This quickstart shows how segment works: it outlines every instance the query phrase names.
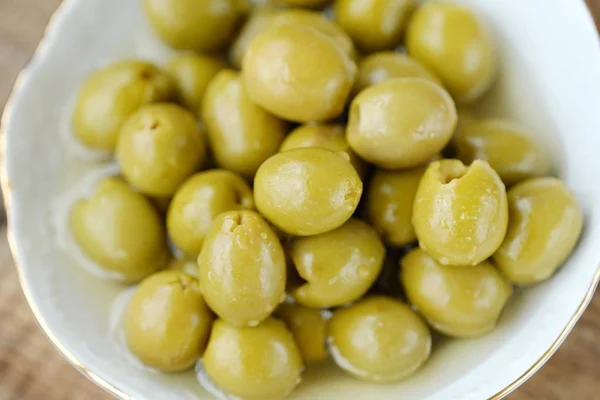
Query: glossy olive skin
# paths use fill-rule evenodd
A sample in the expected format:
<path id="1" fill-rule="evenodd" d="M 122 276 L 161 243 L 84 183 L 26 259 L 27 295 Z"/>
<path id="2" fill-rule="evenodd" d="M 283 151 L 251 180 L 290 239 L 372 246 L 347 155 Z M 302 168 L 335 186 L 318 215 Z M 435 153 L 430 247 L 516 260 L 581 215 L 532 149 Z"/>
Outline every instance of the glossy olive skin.
<path id="1" fill-rule="evenodd" d="M 124 329 L 126 341 L 131 352 L 146 365 L 167 372 L 178 372 L 192 368 L 206 347 L 214 317 L 205 302 L 199 289 L 198 280 L 180 271 L 169 270 L 159 272 L 147 278 L 139 285 L 130 301 L 124 316 Z"/>
<path id="2" fill-rule="evenodd" d="M 250 98 L 257 104 L 275 115 L 287 120 L 299 122 L 325 121 L 339 116 L 343 111 L 354 82 L 356 71 L 356 65 L 349 55 L 329 36 L 310 26 L 296 23 L 274 25 L 254 38 L 243 60 L 242 77 Z"/>
<path id="3" fill-rule="evenodd" d="M 495 44 L 486 28 L 467 7 L 450 2 L 433 1 L 423 4 L 414 14 L 407 28 L 405 44 L 409 55 L 420 61 L 434 72 L 442 81 L 457 102 L 464 103 L 470 103 L 478 99 L 492 84 L 496 76 L 498 68 L 498 58 Z"/>
<path id="4" fill-rule="evenodd" d="M 410 14 L 416 5 L 416 1 L 412 0 L 335 0 L 335 20 L 350 36 L 362 52 L 369 53 L 384 50 L 391 49 L 399 45 Z"/>
<path id="5" fill-rule="evenodd" d="M 298 7 L 316 8 L 325 6 L 329 1 L 330 0 L 277 0 L 274 2 L 284 5 Z"/>
<path id="6" fill-rule="evenodd" d="M 421 78 L 426 79 L 441 85 L 441 81 L 429 70 L 417 61 L 404 54 L 390 51 L 385 51 L 370 55 L 360 60 L 358 64 L 358 73 L 355 84 L 354 92 L 358 93 L 368 87 L 391 78 Z"/>
<path id="7" fill-rule="evenodd" d="M 453 140 L 457 153 L 457 158 L 467 164 L 477 159 L 485 160 L 496 170 L 503 181 L 507 185 L 511 185 L 532 177 L 549 176 L 552 172 L 552 163 L 549 156 L 535 143 L 526 129 L 514 123 L 498 119 L 482 119 L 484 120 L 472 121 L 463 125 L 459 133 Z"/>
<path id="8" fill-rule="evenodd" d="M 296 303 L 283 303 L 277 310 L 277 316 L 286 323 L 287 327 L 294 337 L 305 363 L 312 363 L 322 361 L 328 358 L 329 354 L 326 346 L 326 342 L 328 333 L 328 321 L 323 316 L 320 310 L 306 307 Z"/>
<path id="9" fill-rule="evenodd" d="M 218 169 L 197 173 L 190 178 L 176 191 L 167 213 L 167 231 L 174 245 L 181 250 L 189 257 L 196 258 L 200 252 L 205 236 L 216 216 L 225 211 L 250 209 L 254 206 L 252 190 L 242 177 L 230 171 Z"/>
<path id="10" fill-rule="evenodd" d="M 142 5 L 147 18 L 157 35 L 168 45 L 178 50 L 192 50 L 202 52 L 211 52 L 223 49 L 234 35 L 238 19 L 241 13 L 236 0 L 143 0 Z"/>
<path id="11" fill-rule="evenodd" d="M 328 308 L 342 305 L 353 301 L 364 295 L 376 280 L 381 270 L 385 255 L 385 246 L 373 228 L 361 220 L 352 217 L 342 226 L 334 230 L 314 236 L 293 238 L 286 249 L 289 256 L 298 273 L 307 282 L 291 291 L 291 295 L 301 304 L 313 308 Z"/>
<path id="12" fill-rule="evenodd" d="M 210 82 L 220 70 L 224 69 L 227 65 L 225 61 L 217 57 L 205 55 L 200 55 L 188 52 L 177 55 L 171 59 L 166 68 L 166 70 L 172 77 L 178 89 L 179 101 L 187 108 L 194 113 L 199 113 L 207 86 Z"/>
<path id="13" fill-rule="evenodd" d="M 166 266 L 169 260 L 169 252 L 162 222 L 157 211 L 145 197 L 131 189 L 121 178 L 110 177 L 104 179 L 97 184 L 93 194 L 89 198 L 80 200 L 72 206 L 69 223 L 75 241 L 87 256 L 107 271 L 118 273 L 124 282 L 135 282 Z"/>
<path id="14" fill-rule="evenodd" d="M 552 276 L 572 252 L 581 234 L 583 223 L 583 213 L 573 194 L 563 182 L 555 178 L 534 178 L 515 185 L 508 191 L 509 215 L 509 226 L 504 242 L 493 256 L 493 260 L 501 271 L 514 283 L 520 285 L 531 285 L 547 279 Z"/>
<path id="15" fill-rule="evenodd" d="M 126 180 L 142 193 L 152 196 L 166 197 L 173 195 L 179 186 L 205 163 L 206 155 L 206 147 L 204 134 L 200 129 L 197 121 L 191 112 L 174 104 L 160 103 L 143 107 L 130 117 L 123 126 L 117 143 L 116 156 L 121 168 L 122 173 Z"/>
<path id="16" fill-rule="evenodd" d="M 371 382 L 384 383 L 396 382 L 406 378 L 418 370 L 428 360 L 431 349 L 431 335 L 427 326 L 416 313 L 405 304 L 397 300 L 381 296 L 371 296 L 349 307 L 338 309 L 334 314 L 330 322 L 330 342 L 332 354 L 338 366 L 358 379 Z"/>
<path id="17" fill-rule="evenodd" d="M 371 86 L 359 93 L 351 104 L 347 132 L 347 139 L 352 149 L 362 158 L 384 169 L 410 168 L 425 163 L 441 151 L 450 140 L 457 124 L 457 116 L 454 102 L 448 93 L 440 86 L 422 78 L 393 78 Z"/>
<path id="18" fill-rule="evenodd" d="M 255 326 L 268 317 L 271 313 L 285 298 L 286 270 L 285 255 L 279 240 L 266 221 L 254 211 L 228 211 L 218 215 L 206 233 L 203 246 L 198 258 L 200 284 L 208 304 L 215 313 L 234 326 Z"/>
<path id="19" fill-rule="evenodd" d="M 352 58 L 355 59 L 357 55 L 352 40 L 344 30 L 318 12 L 298 9 L 284 9 L 279 12 L 272 22 L 277 25 L 288 24 L 299 24 L 308 26 L 315 29 L 324 34 L 334 41 L 340 48 Z"/>
<path id="20" fill-rule="evenodd" d="M 256 36 L 264 31 L 273 21 L 275 16 L 279 14 L 281 10 L 275 7 L 261 7 L 253 12 L 247 20 L 229 49 L 229 58 L 232 65 L 238 69 L 241 68 L 243 59 L 252 41 Z"/>
<path id="21" fill-rule="evenodd" d="M 230 55 L 233 65 L 239 68 L 251 42 L 258 34 L 264 32 L 270 25 L 280 25 L 293 23 L 310 26 L 331 38 L 346 52 L 354 59 L 357 55 L 352 41 L 348 35 L 340 28 L 326 18 L 320 13 L 306 10 L 296 9 L 284 9 L 266 6 L 253 13 L 249 20 L 247 21 L 231 48 Z"/>
<path id="22" fill-rule="evenodd" d="M 367 166 L 351 149 L 346 140 L 346 131 L 345 126 L 337 124 L 307 124 L 299 127 L 294 130 L 285 138 L 280 147 L 280 151 L 284 151 L 296 148 L 315 147 L 325 148 L 334 152 L 345 152 L 348 156 L 352 164 L 361 178 L 365 176 Z"/>
<path id="23" fill-rule="evenodd" d="M 176 270 L 181 271 L 193 277 L 198 278 L 198 267 L 196 259 L 174 258 L 168 263 L 168 269 Z"/>
<path id="24" fill-rule="evenodd" d="M 254 194 L 255 204 L 260 213 L 268 219 L 273 225 L 290 234 L 300 236 L 314 235 L 330 231 L 340 226 L 351 217 L 359 203 L 363 188 L 362 181 L 348 160 L 345 153 L 336 153 L 320 148 L 299 148 L 276 154 L 264 162 L 257 172 L 254 183 Z"/>
<path id="25" fill-rule="evenodd" d="M 399 247 L 414 243 L 417 239 L 412 222 L 414 200 L 421 179 L 427 167 L 423 166 L 406 170 L 392 171 L 377 169 L 371 179 L 366 199 L 365 208 L 368 221 L 381 236 L 387 245 Z"/>
<path id="26" fill-rule="evenodd" d="M 277 152 L 287 130 L 286 124 L 251 101 L 242 83 L 239 73 L 231 70 L 224 70 L 219 73 L 209 85 L 203 104 L 201 115 L 207 130 L 208 139 L 213 157 L 219 166 L 238 173 L 249 179 L 253 178 L 259 166 L 268 158 Z"/>
<path id="27" fill-rule="evenodd" d="M 120 128 L 126 119 L 142 106 L 147 104 L 173 100 L 176 95 L 175 86 L 169 76 L 151 64 L 141 61 L 123 61 L 98 70 L 87 78 L 78 94 L 72 117 L 72 125 L 74 133 L 77 139 L 87 146 L 112 153 L 115 148 Z"/>
<path id="28" fill-rule="evenodd" d="M 222 320 L 215 321 L 209 342 L 203 358 L 203 365 L 207 374 L 214 383 L 226 393 L 247 400 L 279 400 L 285 398 L 296 386 L 300 382 L 303 365 L 301 355 L 292 335 L 287 329 L 284 322 L 269 318 L 256 327 L 237 328 Z"/>
<path id="29" fill-rule="evenodd" d="M 458 160 L 446 159 L 430 163 L 421 181 L 415 199 L 413 211 L 413 224 L 421 248 L 426 251 L 442 265 L 474 266 L 491 256 L 497 250 L 505 236 L 508 223 L 508 205 L 505 187 L 498 175 L 485 161 L 477 160 L 467 167 Z"/>
<path id="30" fill-rule="evenodd" d="M 481 336 L 493 330 L 500 315 L 507 301 L 511 297 L 513 288 L 489 261 L 485 261 L 471 268 L 462 268 L 441 265 L 421 249 L 415 249 L 403 257 L 399 276 L 409 300 L 427 320 L 430 325 L 440 332 L 450 336 L 463 338 Z"/>

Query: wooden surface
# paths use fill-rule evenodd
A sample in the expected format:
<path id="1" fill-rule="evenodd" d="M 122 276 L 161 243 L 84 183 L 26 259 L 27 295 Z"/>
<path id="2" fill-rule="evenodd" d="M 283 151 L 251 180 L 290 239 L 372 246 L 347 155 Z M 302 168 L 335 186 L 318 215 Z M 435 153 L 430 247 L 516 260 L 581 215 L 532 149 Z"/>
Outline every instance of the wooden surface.
<path id="1" fill-rule="evenodd" d="M 4 231 L 0 231 L 0 400 L 24 400 L 109 399 L 110 397 L 80 375 L 53 349 L 36 324 L 25 302 L 18 285 Z M 600 399 L 600 294 L 594 300 L 575 329 L 564 344 L 549 362 L 531 379 L 508 398 L 514 400 L 562 400 L 566 399 L 583 400 Z M 48 18 L 61 0 L 0 0 L 0 105 L 4 104 L 16 75 L 29 58 L 41 36 Z M 587 0 L 595 16 L 600 17 L 600 0 Z"/>

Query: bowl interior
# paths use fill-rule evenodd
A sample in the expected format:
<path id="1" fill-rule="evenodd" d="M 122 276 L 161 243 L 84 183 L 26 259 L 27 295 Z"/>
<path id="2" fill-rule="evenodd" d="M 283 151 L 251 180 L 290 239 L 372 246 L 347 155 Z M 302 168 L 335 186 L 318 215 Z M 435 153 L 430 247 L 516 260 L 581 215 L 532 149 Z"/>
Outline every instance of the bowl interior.
<path id="1" fill-rule="evenodd" d="M 416 398 L 439 399 L 482 399 L 506 394 L 550 355 L 587 300 L 596 281 L 600 255 L 600 185 L 595 184 L 600 165 L 596 152 L 600 147 L 600 112 L 600 54 L 596 32 L 582 0 L 464 0 L 490 23 L 502 56 L 502 70 L 499 82 L 482 107 L 490 116 L 508 116 L 533 128 L 557 163 L 557 170 L 575 192 L 586 213 L 586 229 L 574 254 L 552 280 L 517 294 L 508 306 L 496 330 L 485 338 L 436 342 L 434 356 L 418 374 L 403 383 L 379 386 L 356 381 L 328 364 L 310 369 L 292 399 L 365 399 Z M 141 368 L 122 350 L 115 324 L 115 302 L 124 287 L 96 277 L 88 262 L 73 247 L 64 224 L 68 203 L 83 192 L 91 181 L 112 169 L 98 157 L 83 152 L 70 140 L 69 119 L 74 96 L 86 76 L 100 66 L 119 59 L 143 58 L 163 64 L 171 52 L 156 41 L 143 19 L 138 0 L 65 0 L 60 12 L 53 19 L 46 40 L 20 80 L 12 102 L 6 111 L 4 186 L 10 206 L 11 239 L 26 294 L 38 318 L 55 343 L 75 363 L 120 396 L 141 399 L 159 398 L 166 399 L 211 398 L 196 382 L 193 373 L 163 376 Z"/>

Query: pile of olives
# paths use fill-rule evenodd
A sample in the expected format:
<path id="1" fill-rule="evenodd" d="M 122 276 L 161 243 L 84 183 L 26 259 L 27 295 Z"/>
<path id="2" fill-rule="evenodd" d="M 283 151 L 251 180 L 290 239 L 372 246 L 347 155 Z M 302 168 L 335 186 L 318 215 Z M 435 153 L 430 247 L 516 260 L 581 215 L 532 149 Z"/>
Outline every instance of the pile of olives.
<path id="1" fill-rule="evenodd" d="M 78 96 L 72 122 L 75 138 L 90 148 L 111 153 L 120 165 L 120 175 L 101 179 L 90 196 L 73 204 L 69 223 L 76 242 L 91 260 L 129 284 L 139 284 L 125 312 L 123 325 L 129 350 L 147 366 L 166 372 L 188 371 L 201 359 L 205 375 L 226 394 L 249 400 L 282 399 L 298 385 L 304 366 L 330 358 L 353 377 L 370 382 L 396 382 L 416 372 L 429 358 L 432 346 L 431 329 L 449 337 L 466 338 L 484 335 L 494 328 L 515 286 L 525 287 L 548 279 L 570 255 L 582 230 L 582 212 L 569 188 L 552 174 L 552 162 L 525 127 L 506 120 L 474 115 L 472 108 L 494 82 L 498 68 L 497 48 L 483 22 L 463 6 L 441 1 L 389 0 L 275 0 L 260 5 L 244 0 L 142 0 L 143 8 L 157 36 L 179 53 L 161 68 L 141 60 L 121 61 L 89 76 Z"/>

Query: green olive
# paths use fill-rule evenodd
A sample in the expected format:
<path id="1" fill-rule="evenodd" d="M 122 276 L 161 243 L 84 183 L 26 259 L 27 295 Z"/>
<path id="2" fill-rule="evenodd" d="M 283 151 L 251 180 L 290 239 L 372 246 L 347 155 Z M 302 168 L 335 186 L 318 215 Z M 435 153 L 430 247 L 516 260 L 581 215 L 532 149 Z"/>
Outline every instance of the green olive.
<path id="1" fill-rule="evenodd" d="M 487 119 L 476 121 L 472 121 L 462 127 L 459 133 L 453 140 L 453 144 L 456 148 L 457 158 L 466 163 L 470 163 L 477 159 L 486 160 L 497 172 L 506 185 L 512 185 L 529 178 L 550 175 L 552 171 L 552 164 L 548 155 L 537 146 L 526 129 L 517 124 L 498 119 Z"/>
<path id="2" fill-rule="evenodd" d="M 366 172 L 366 164 L 350 148 L 346 140 L 346 131 L 345 126 L 337 124 L 307 124 L 297 128 L 288 135 L 281 144 L 280 151 L 284 151 L 296 148 L 314 147 L 318 147 L 337 152 L 345 152 L 348 156 L 352 164 L 361 178 L 365 176 Z"/>
<path id="3" fill-rule="evenodd" d="M 500 315 L 506 303 L 513 291 L 512 287 L 491 263 L 486 261 L 469 268 L 463 268 L 441 265 L 421 249 L 416 249 L 405 255 L 401 262 L 400 279 L 409 300 L 427 320 L 432 327 L 444 334 L 455 337 L 474 337 L 483 335 L 493 330 Z"/>
<path id="4" fill-rule="evenodd" d="M 72 119 L 72 125 L 76 138 L 84 144 L 92 148 L 113 152 L 115 148 L 120 128 L 126 119 L 142 106 L 147 104 L 173 100 L 175 96 L 175 87 L 169 76 L 151 64 L 140 61 L 123 61 L 98 70 L 86 80 L 77 97 Z"/>
<path id="5" fill-rule="evenodd" d="M 407 28 L 406 39 L 406 46 L 408 54 L 421 62 L 428 67 L 439 77 L 457 102 L 464 103 L 469 103 L 479 98 L 492 84 L 498 69 L 498 60 L 496 46 L 486 28 L 469 9 L 461 5 L 439 1 L 432 1 L 426 3 L 415 12 Z"/>
<path id="6" fill-rule="evenodd" d="M 225 61 L 217 57 L 205 55 L 200 55 L 192 53 L 184 53 L 174 57 L 169 63 L 166 68 L 172 77 L 177 86 L 181 103 L 187 108 L 194 113 L 199 113 L 206 90 L 209 83 L 220 70 L 224 69 L 227 65 Z"/>
<path id="7" fill-rule="evenodd" d="M 193 277 L 198 278 L 198 268 L 197 261 L 183 258 L 173 258 L 168 265 L 168 269 L 176 270 L 181 271 Z"/>
<path id="8" fill-rule="evenodd" d="M 223 49 L 234 35 L 237 24 L 241 11 L 237 0 L 143 0 L 142 5 L 149 22 L 156 33 L 164 42 L 175 49 L 205 52 L 217 51 Z"/>
<path id="9" fill-rule="evenodd" d="M 401 39 L 409 16 L 416 5 L 416 0 L 335 0 L 335 20 L 350 36 L 360 50 L 367 53 L 390 49 L 400 45 Z"/>
<path id="10" fill-rule="evenodd" d="M 385 51 L 370 55 L 362 59 L 358 64 L 358 73 L 353 92 L 358 93 L 368 87 L 392 78 L 421 78 L 429 80 L 439 85 L 442 83 L 436 76 L 425 67 L 417 61 L 404 54 L 389 51 Z"/>
<path id="11" fill-rule="evenodd" d="M 364 295 L 376 280 L 381 270 L 385 255 L 385 247 L 376 232 L 367 223 L 355 218 L 351 218 L 342 226 L 331 231 L 314 236 L 293 238 L 289 245 L 288 254 L 298 273 L 306 282 L 291 291 L 292 296 L 302 305 L 315 308 L 326 308 L 338 306 L 354 301 Z"/>
<path id="12" fill-rule="evenodd" d="M 508 207 L 505 187 L 498 175 L 486 161 L 477 160 L 467 167 L 458 160 L 448 159 L 431 163 L 420 182 L 415 199 L 413 210 L 413 224 L 421 248 L 426 251 L 442 265 L 474 266 L 491 256 L 499 247 L 505 235 L 508 224 Z"/>
<path id="13" fill-rule="evenodd" d="M 350 55 L 339 46 L 338 42 L 323 32 L 309 25 L 296 23 L 274 24 L 253 39 L 243 61 L 242 77 L 250 98 L 261 107 L 282 118 L 298 122 L 322 121 L 332 119 L 340 115 L 343 111 L 353 85 L 356 71 L 356 66 Z"/>
<path id="14" fill-rule="evenodd" d="M 117 145 L 116 154 L 124 177 L 137 189 L 144 194 L 163 197 L 173 195 L 181 184 L 204 164 L 206 156 L 206 148 L 204 134 L 199 128 L 198 123 L 192 113 L 179 106 L 172 104 L 163 103 L 144 106 L 128 119 L 122 128 Z"/>
<path id="15" fill-rule="evenodd" d="M 230 171 L 217 169 L 203 172 L 194 175 L 185 182 L 178 190 L 173 198 L 167 214 L 167 231 L 174 245 L 190 257 L 197 257 L 200 252 L 205 236 L 216 216 L 225 211 L 252 209 L 254 204 L 252 190 L 241 177 Z"/>
<path id="16" fill-rule="evenodd" d="M 340 226 L 350 218 L 358 205 L 362 192 L 362 181 L 349 161 L 345 153 L 338 154 L 322 148 L 299 148 L 276 154 L 264 162 L 257 172 L 254 183 L 254 195 L 256 208 L 273 224 L 289 234 L 303 236 L 314 235 L 332 230 Z"/>
<path id="17" fill-rule="evenodd" d="M 416 372 L 428 359 L 431 351 L 431 335 L 427 326 L 406 304 L 391 298 L 380 296 L 371 296 L 349 307 L 337 310 L 330 322 L 330 337 L 331 351 L 337 365 L 356 378 L 370 382 L 387 383 L 396 382 L 406 378 Z"/>
<path id="18" fill-rule="evenodd" d="M 455 106 L 449 94 L 440 86 L 430 81 L 420 78 L 393 78 L 371 86 L 358 94 L 351 104 L 347 132 L 347 139 L 351 147 L 359 156 L 381 168 L 388 169 L 410 168 L 424 163 L 439 153 L 450 140 L 457 124 L 457 116 Z"/>
<path id="19" fill-rule="evenodd" d="M 266 30 L 267 27 L 273 22 L 274 18 L 281 10 L 274 7 L 261 7 L 252 13 L 240 31 L 237 37 L 232 44 L 229 50 L 229 57 L 232 65 L 239 69 L 241 68 L 243 59 L 253 39 L 260 33 Z"/>
<path id="20" fill-rule="evenodd" d="M 414 199 L 421 179 L 427 167 L 417 167 L 412 169 L 397 171 L 389 171 L 377 169 L 372 177 L 366 197 L 365 207 L 368 220 L 388 245 L 400 247 L 416 242 L 417 239 L 412 222 L 413 208 Z"/>
<path id="21" fill-rule="evenodd" d="M 563 182 L 555 178 L 534 178 L 518 184 L 511 188 L 508 193 L 509 215 L 509 224 L 507 233 L 503 243 L 492 258 L 502 272 L 514 283 L 520 285 L 531 285 L 547 279 L 561 266 L 573 250 L 581 234 L 583 223 L 583 213 L 573 194 Z"/>
<path id="22" fill-rule="evenodd" d="M 202 119 L 206 126 L 208 138 L 212 153 L 218 165 L 226 169 L 236 172 L 249 179 L 253 178 L 259 166 L 268 158 L 277 152 L 286 132 L 286 124 L 251 101 L 238 73 L 231 70 L 222 70 L 213 80 L 207 89 L 201 113 Z"/>
<path id="23" fill-rule="evenodd" d="M 421 249 L 425 250 L 442 265 L 474 266 L 491 256 L 497 250 L 505 236 L 508 223 L 508 207 L 505 187 L 498 175 L 485 161 L 476 160 L 468 167 L 458 160 L 447 159 L 434 162 L 430 164 L 421 180 L 415 199 L 413 211 L 413 223 Z"/>
<path id="24" fill-rule="evenodd" d="M 328 321 L 323 316 L 321 311 L 303 306 L 296 303 L 284 303 L 277 309 L 277 316 L 283 320 L 294 337 L 305 363 L 311 363 L 321 361 L 328 358 L 328 352 L 326 346 L 326 341 L 328 333 Z"/>
<path id="25" fill-rule="evenodd" d="M 133 295 L 124 315 L 124 328 L 126 341 L 131 352 L 146 365 L 167 372 L 178 372 L 192 368 L 205 349 L 209 338 L 213 317 L 200 292 L 197 279 L 180 271 L 168 270 L 154 274 L 142 281 Z"/>
<path id="26" fill-rule="evenodd" d="M 198 259 L 200 284 L 208 305 L 222 318 L 235 326 L 255 326 L 269 316 L 272 312 L 285 298 L 286 270 L 285 256 L 280 241 L 264 219 L 254 211 L 228 211 L 217 216 L 205 236 L 203 246 Z"/>
<path id="27" fill-rule="evenodd" d="M 295 7 L 299 7 L 316 8 L 325 6 L 329 1 L 330 0 L 274 0 L 277 2 L 283 5 L 291 6 Z"/>
<path id="28" fill-rule="evenodd" d="M 135 282 L 166 266 L 169 260 L 169 252 L 162 222 L 155 208 L 145 197 L 134 191 L 121 179 L 109 176 L 98 183 L 93 194 L 88 199 L 80 200 L 73 205 L 70 214 L 70 228 L 76 242 L 86 255 L 107 271 L 117 273 L 125 282 Z"/>
<path id="29" fill-rule="evenodd" d="M 303 364 L 300 352 L 291 334 L 283 322 L 270 318 L 256 327 L 237 328 L 222 320 L 215 321 L 207 348 L 203 358 L 203 366 L 208 377 L 222 390 L 227 394 L 248 400 L 277 400 L 285 398 L 300 383 Z"/>
<path id="30" fill-rule="evenodd" d="M 230 54 L 233 64 L 239 68 L 252 40 L 260 33 L 264 32 L 269 27 L 273 25 L 281 25 L 293 23 L 310 26 L 331 38 L 349 55 L 354 59 L 357 55 L 352 41 L 348 35 L 341 29 L 318 12 L 296 9 L 282 9 L 268 6 L 260 9 L 253 13 L 249 20 L 244 26 L 238 37 L 231 47 Z"/>
<path id="31" fill-rule="evenodd" d="M 273 20 L 273 24 L 278 25 L 294 23 L 305 25 L 315 29 L 329 37 L 346 53 L 352 58 L 355 59 L 357 55 L 351 38 L 337 25 L 318 12 L 298 9 L 285 9 L 278 13 Z M 299 0 L 290 0 L 294 2 Z"/>

